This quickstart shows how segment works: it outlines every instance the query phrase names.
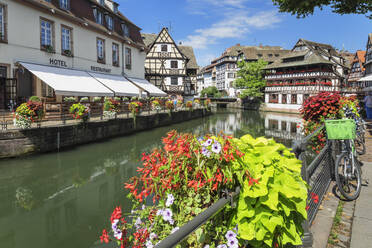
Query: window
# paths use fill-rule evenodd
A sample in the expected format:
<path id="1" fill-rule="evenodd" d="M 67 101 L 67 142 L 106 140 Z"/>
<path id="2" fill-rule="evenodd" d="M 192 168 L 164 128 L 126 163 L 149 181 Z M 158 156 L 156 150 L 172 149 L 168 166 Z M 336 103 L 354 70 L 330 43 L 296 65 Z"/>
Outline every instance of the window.
<path id="1" fill-rule="evenodd" d="M 303 102 L 304 102 L 311 96 L 308 94 L 304 94 L 303 98 Z"/>
<path id="2" fill-rule="evenodd" d="M 282 104 L 287 104 L 287 94 L 283 94 L 282 97 Z"/>
<path id="3" fill-rule="evenodd" d="M 60 8 L 67 10 L 69 10 L 69 0 L 59 0 Z"/>
<path id="4" fill-rule="evenodd" d="M 103 39 L 97 38 L 97 61 L 100 63 L 105 63 L 105 41 Z"/>
<path id="5" fill-rule="evenodd" d="M 269 58 L 270 57 L 274 56 L 272 54 L 268 54 Z"/>
<path id="6" fill-rule="evenodd" d="M 297 94 L 292 94 L 291 97 L 291 104 L 297 104 Z"/>
<path id="7" fill-rule="evenodd" d="M 114 4 L 113 9 L 114 13 L 118 13 L 118 5 L 116 4 Z"/>
<path id="8" fill-rule="evenodd" d="M 53 50 L 53 24 L 52 22 L 45 19 L 41 19 L 40 23 L 41 29 L 40 38 L 41 36 L 41 48 L 44 49 L 49 50 L 49 49 Z"/>
<path id="9" fill-rule="evenodd" d="M 105 0 L 99 0 L 99 2 L 101 5 L 105 5 Z"/>
<path id="10" fill-rule="evenodd" d="M 112 46 L 112 62 L 114 66 L 119 66 L 119 45 L 115 43 L 113 43 Z"/>
<path id="11" fill-rule="evenodd" d="M 178 85 L 178 77 L 171 77 L 171 85 Z"/>
<path id="12" fill-rule="evenodd" d="M 106 14 L 106 19 L 107 27 L 109 30 L 113 30 L 113 18 L 111 16 L 107 15 Z"/>
<path id="13" fill-rule="evenodd" d="M 95 18 L 96 23 L 103 25 L 103 16 L 102 12 L 101 12 L 98 10 L 97 9 L 93 9 L 93 13 Z"/>
<path id="14" fill-rule="evenodd" d="M 161 45 L 161 51 L 164 52 L 168 52 L 168 46 L 166 45 Z"/>
<path id="15" fill-rule="evenodd" d="M 5 6 L 0 4 L 0 41 L 6 41 L 6 8 Z"/>
<path id="16" fill-rule="evenodd" d="M 123 34 L 125 37 L 129 37 L 129 27 L 124 23 L 121 24 L 122 28 Z"/>
<path id="17" fill-rule="evenodd" d="M 125 61 L 126 69 L 131 69 L 132 61 L 131 53 L 131 49 L 129 48 L 125 48 Z"/>
<path id="18" fill-rule="evenodd" d="M 171 61 L 171 68 L 178 68 L 178 61 Z"/>
<path id="19" fill-rule="evenodd" d="M 278 103 L 278 94 L 270 94 L 269 97 L 269 103 Z"/>
<path id="20" fill-rule="evenodd" d="M 228 78 L 235 78 L 235 73 L 228 73 Z"/>
<path id="21" fill-rule="evenodd" d="M 62 48 L 61 50 L 63 55 L 70 56 L 72 56 L 72 29 L 62 25 L 61 28 L 61 40 Z"/>

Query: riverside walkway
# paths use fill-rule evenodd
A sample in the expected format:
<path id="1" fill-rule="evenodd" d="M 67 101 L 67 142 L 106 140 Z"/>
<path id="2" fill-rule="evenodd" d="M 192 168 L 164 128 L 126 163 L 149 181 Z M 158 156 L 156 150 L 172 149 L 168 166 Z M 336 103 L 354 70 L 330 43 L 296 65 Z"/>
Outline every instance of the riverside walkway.
<path id="1" fill-rule="evenodd" d="M 355 210 L 353 215 L 352 230 L 351 237 L 351 241 L 350 248 L 372 248 L 372 122 L 369 122 L 367 126 L 366 141 L 366 149 L 367 151 L 365 155 L 361 157 L 361 158 L 364 163 L 362 170 L 362 179 L 369 181 L 369 184 L 365 184 L 362 188 L 361 193 L 355 204 Z"/>
<path id="2" fill-rule="evenodd" d="M 372 121 L 367 123 L 366 142 L 366 154 L 360 157 L 363 163 L 362 172 L 362 177 L 363 181 L 361 193 L 359 197 L 356 201 L 340 201 L 334 194 L 336 186 L 332 183 L 324 200 L 311 229 L 314 237 L 314 241 L 313 248 L 372 248 Z"/>

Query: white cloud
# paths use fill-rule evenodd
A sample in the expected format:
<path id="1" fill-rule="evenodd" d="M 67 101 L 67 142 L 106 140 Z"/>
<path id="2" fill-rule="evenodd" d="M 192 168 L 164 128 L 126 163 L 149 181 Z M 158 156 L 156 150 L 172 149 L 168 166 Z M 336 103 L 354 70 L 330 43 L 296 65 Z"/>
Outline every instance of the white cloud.
<path id="1" fill-rule="evenodd" d="M 237 9 L 234 11 L 230 11 L 225 13 L 221 20 L 212 24 L 208 27 L 195 30 L 195 34 L 187 36 L 183 43 L 187 45 L 193 46 L 195 49 L 203 49 L 207 48 L 210 44 L 216 44 L 220 39 L 235 38 L 241 38 L 248 33 L 253 29 L 260 29 L 274 27 L 272 26 L 281 21 L 275 11 L 264 11 L 256 13 L 257 14 L 250 15 L 248 11 L 241 9 Z M 230 4 L 235 4 L 238 6 L 239 3 L 244 2 L 244 0 L 229 0 Z M 223 5 L 222 1 L 215 1 L 217 2 L 221 2 Z M 211 1 L 209 0 L 202 0 L 205 1 Z"/>

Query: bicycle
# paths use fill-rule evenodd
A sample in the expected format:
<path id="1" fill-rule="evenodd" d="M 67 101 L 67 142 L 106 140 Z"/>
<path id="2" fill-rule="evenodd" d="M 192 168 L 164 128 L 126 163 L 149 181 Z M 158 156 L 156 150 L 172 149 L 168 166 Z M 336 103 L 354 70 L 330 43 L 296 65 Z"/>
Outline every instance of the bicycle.
<path id="1" fill-rule="evenodd" d="M 354 141 L 356 150 L 359 155 L 363 155 L 366 153 L 365 140 L 365 132 L 366 128 L 365 127 L 365 123 L 363 119 L 355 114 L 350 108 L 344 108 L 344 112 L 346 117 L 348 118 L 352 118 L 355 122 L 356 126 L 356 137 Z"/>
<path id="2" fill-rule="evenodd" d="M 356 137 L 356 125 L 354 120 L 348 119 L 343 119 L 339 120 L 326 120 L 325 123 L 326 128 L 327 136 L 329 140 L 340 140 L 342 148 L 341 150 L 341 154 L 337 157 L 335 165 L 335 178 L 337 186 L 341 194 L 348 200 L 353 200 L 357 199 L 360 193 L 362 181 L 361 176 L 361 170 L 356 151 L 354 141 Z"/>

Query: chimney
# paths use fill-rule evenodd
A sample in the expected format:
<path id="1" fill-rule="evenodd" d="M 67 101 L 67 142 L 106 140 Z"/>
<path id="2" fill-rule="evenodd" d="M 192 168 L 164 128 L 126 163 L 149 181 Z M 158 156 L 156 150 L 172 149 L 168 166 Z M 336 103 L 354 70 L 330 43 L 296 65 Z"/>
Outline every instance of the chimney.
<path id="1" fill-rule="evenodd" d="M 260 48 L 263 48 L 263 46 L 261 42 L 259 45 Z"/>
<path id="2" fill-rule="evenodd" d="M 237 43 L 236 46 L 240 46 L 240 43 Z"/>

